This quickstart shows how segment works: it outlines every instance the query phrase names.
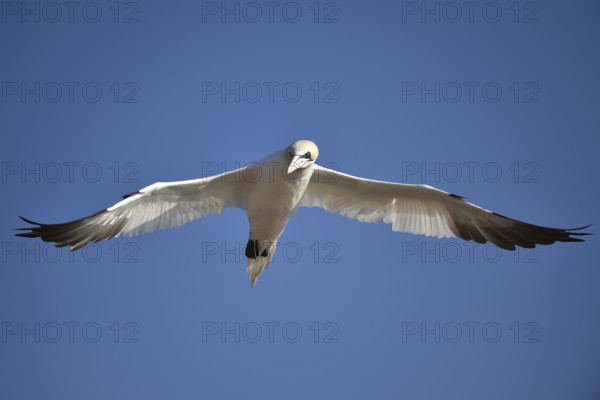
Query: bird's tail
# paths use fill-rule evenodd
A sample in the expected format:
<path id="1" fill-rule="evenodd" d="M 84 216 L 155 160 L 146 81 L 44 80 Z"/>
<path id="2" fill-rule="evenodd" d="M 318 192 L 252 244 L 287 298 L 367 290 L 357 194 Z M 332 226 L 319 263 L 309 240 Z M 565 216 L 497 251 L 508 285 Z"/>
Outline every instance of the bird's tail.
<path id="1" fill-rule="evenodd" d="M 259 276 L 270 264 L 273 258 L 275 252 L 276 242 L 270 241 L 254 240 L 250 239 L 247 244 L 245 253 L 248 260 L 247 267 L 247 271 L 250 276 L 252 288 L 254 286 Z"/>

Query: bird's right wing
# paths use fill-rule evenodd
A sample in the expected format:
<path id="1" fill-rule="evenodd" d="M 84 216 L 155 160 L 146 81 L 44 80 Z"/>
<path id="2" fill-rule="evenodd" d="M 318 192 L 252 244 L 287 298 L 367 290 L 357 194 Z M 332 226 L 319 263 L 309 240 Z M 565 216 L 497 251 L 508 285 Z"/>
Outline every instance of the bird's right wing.
<path id="1" fill-rule="evenodd" d="M 244 176 L 244 168 L 210 177 L 192 180 L 164 183 L 160 181 L 127 196 L 121 201 L 106 209 L 78 220 L 57 224 L 41 224 L 21 217 L 24 221 L 38 226 L 20 229 L 29 231 L 16 235 L 33 238 L 38 237 L 47 242 L 55 242 L 57 247 L 71 245 L 71 250 L 75 250 L 89 243 L 124 235 L 130 236 L 178 226 L 207 215 L 221 213 L 226 207 L 245 208 L 246 195 L 250 187 Z"/>
<path id="2" fill-rule="evenodd" d="M 346 217 L 364 222 L 382 222 L 391 223 L 393 231 L 398 231 L 437 237 L 456 237 L 481 243 L 490 242 L 504 249 L 514 250 L 516 246 L 531 248 L 538 244 L 549 244 L 559 241 L 563 242 L 582 241 L 578 236 L 587 234 L 573 231 L 586 228 L 566 229 L 547 228 L 511 219 L 484 209 L 468 202 L 463 198 L 426 185 L 414 185 L 371 180 L 353 176 L 315 165 L 313 175 L 302 200 L 302 206 L 319 207 Z"/>

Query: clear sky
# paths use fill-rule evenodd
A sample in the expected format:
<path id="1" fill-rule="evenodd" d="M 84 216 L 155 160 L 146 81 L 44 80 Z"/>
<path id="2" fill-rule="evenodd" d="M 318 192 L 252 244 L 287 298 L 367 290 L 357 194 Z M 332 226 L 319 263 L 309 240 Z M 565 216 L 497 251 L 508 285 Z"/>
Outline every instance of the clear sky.
<path id="1" fill-rule="evenodd" d="M 479 2 L 475 3 L 374 1 L 242 3 L 230 2 L 82 2 L 77 6 L 33 1 L 0 3 L 0 106 L 2 187 L 0 290 L 0 397 L 4 399 L 232 398 L 595 399 L 600 395 L 600 338 L 598 248 L 596 235 L 584 243 L 565 243 L 512 253 L 450 239 L 438 240 L 392 232 L 388 224 L 362 224 L 318 209 L 301 209 L 285 230 L 273 263 L 251 290 L 243 253 L 249 226 L 241 210 L 228 210 L 177 229 L 95 244 L 71 255 L 42 242 L 14 237 L 12 229 L 23 226 L 17 215 L 52 224 L 86 216 L 153 182 L 196 178 L 253 162 L 299 139 L 313 139 L 320 147 L 319 162 L 358 176 L 399 182 L 426 183 L 469 198 L 472 202 L 507 216 L 542 225 L 569 228 L 598 222 L 599 30 L 600 4 L 590 1 Z"/>

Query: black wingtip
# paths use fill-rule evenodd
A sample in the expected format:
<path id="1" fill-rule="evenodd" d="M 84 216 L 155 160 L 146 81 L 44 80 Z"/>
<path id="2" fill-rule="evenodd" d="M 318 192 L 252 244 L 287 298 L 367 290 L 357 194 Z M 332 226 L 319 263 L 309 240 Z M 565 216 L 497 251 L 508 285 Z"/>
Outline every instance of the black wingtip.
<path id="1" fill-rule="evenodd" d="M 15 236 L 20 237 L 30 238 L 34 238 L 39 237 L 39 234 L 38 234 L 31 232 L 25 232 L 27 233 L 23 233 L 15 234 Z"/>
<path id="2" fill-rule="evenodd" d="M 455 236 L 468 240 L 473 240 L 479 243 L 491 242 L 502 249 L 514 250 L 514 246 L 528 248 L 532 248 L 538 245 L 547 245 L 559 242 L 581 242 L 585 241 L 585 236 L 592 235 L 592 232 L 582 232 L 591 226 L 591 224 L 570 229 L 545 227 L 527 223 L 493 212 L 489 213 L 494 216 L 506 220 L 504 221 L 495 221 L 499 224 L 490 224 L 493 226 L 479 226 L 474 224 L 464 223 L 460 223 L 460 221 L 453 221 L 453 226 L 450 227 Z"/>
<path id="3" fill-rule="evenodd" d="M 586 229 L 592 226 L 592 224 L 588 224 L 588 225 L 576 228 L 567 229 L 565 230 L 572 231 L 577 231 Z M 587 235 L 590 235 L 594 233 L 592 233 L 585 233 Z M 581 233 L 581 234 L 585 234 L 583 233 Z"/>
<path id="4" fill-rule="evenodd" d="M 37 222 L 30 220 L 21 216 L 19 216 L 20 219 L 27 223 L 34 225 L 40 225 L 38 226 L 44 225 Z"/>
<path id="5" fill-rule="evenodd" d="M 590 235 L 594 233 L 573 233 L 573 231 L 578 231 L 586 229 L 592 226 L 594 224 L 589 224 L 587 225 L 575 228 L 552 228 L 540 226 L 539 227 L 546 229 L 557 231 L 561 231 L 568 232 L 575 235 Z M 506 219 L 520 223 L 522 223 L 522 221 L 517 220 L 498 213 L 494 212 L 491 213 L 502 218 Z"/>
<path id="6" fill-rule="evenodd" d="M 19 216 L 20 219 L 28 224 L 37 225 L 37 227 L 20 228 L 16 228 L 15 230 L 20 231 L 28 231 L 26 232 L 17 233 L 14 235 L 18 237 L 35 238 L 40 236 L 38 232 L 36 231 L 43 225 L 28 219 L 21 216 Z"/>

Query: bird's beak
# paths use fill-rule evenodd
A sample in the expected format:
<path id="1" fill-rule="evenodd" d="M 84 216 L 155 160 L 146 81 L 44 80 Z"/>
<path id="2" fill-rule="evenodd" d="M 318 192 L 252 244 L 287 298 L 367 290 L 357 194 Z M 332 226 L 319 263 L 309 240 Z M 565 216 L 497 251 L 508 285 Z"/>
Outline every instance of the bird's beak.
<path id="1" fill-rule="evenodd" d="M 300 156 L 293 156 L 293 157 L 288 168 L 287 173 L 289 174 L 298 169 L 306 167 L 306 166 L 311 160 L 304 158 Z"/>

